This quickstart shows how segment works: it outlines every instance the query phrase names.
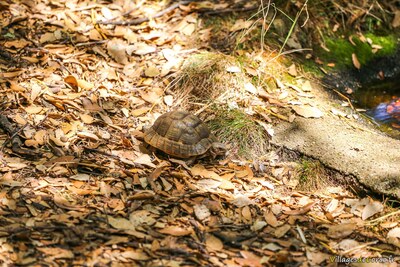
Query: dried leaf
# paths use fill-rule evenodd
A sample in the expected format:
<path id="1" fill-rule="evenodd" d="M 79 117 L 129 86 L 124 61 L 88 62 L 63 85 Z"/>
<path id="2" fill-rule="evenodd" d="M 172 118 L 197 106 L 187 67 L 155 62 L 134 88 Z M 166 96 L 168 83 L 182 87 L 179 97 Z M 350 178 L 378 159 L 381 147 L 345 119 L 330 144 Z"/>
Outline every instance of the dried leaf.
<path id="1" fill-rule="evenodd" d="M 73 255 L 72 251 L 60 248 L 54 247 L 38 247 L 37 249 L 46 255 L 51 256 L 50 258 L 53 259 L 70 259 L 74 258 L 74 253 Z"/>
<path id="2" fill-rule="evenodd" d="M 79 79 L 78 78 L 77 83 L 79 87 L 80 88 L 85 90 L 89 90 L 93 89 L 95 85 L 91 83 L 81 79 Z"/>
<path id="3" fill-rule="evenodd" d="M 330 226 L 328 230 L 328 231 L 327 235 L 332 238 L 337 239 L 344 238 L 348 236 L 353 233 L 353 232 L 356 228 L 356 224 L 352 223 L 342 223 L 342 224 Z"/>
<path id="4" fill-rule="evenodd" d="M 249 28 L 254 22 L 253 20 L 246 20 L 246 21 L 242 19 L 238 19 L 232 27 L 230 28 L 230 32 L 233 32 Z"/>
<path id="5" fill-rule="evenodd" d="M 135 117 L 138 117 L 146 113 L 151 109 L 149 108 L 141 108 L 137 109 L 131 110 L 131 115 Z"/>
<path id="6" fill-rule="evenodd" d="M 253 94 L 257 94 L 258 92 L 257 88 L 251 83 L 249 82 L 247 83 L 245 83 L 244 86 L 245 90 Z"/>
<path id="7" fill-rule="evenodd" d="M 158 230 L 158 232 L 165 234 L 171 235 L 174 236 L 183 236 L 190 235 L 193 231 L 191 227 L 170 226 L 169 226 L 166 227 L 162 229 Z"/>
<path id="8" fill-rule="evenodd" d="M 241 71 L 240 67 L 236 66 L 227 66 L 226 69 L 227 72 L 232 73 L 240 73 Z"/>
<path id="9" fill-rule="evenodd" d="M 223 242 L 218 238 L 213 235 L 209 234 L 206 234 L 206 237 L 205 244 L 208 251 L 219 251 L 223 249 Z"/>
<path id="10" fill-rule="evenodd" d="M 273 213 L 271 212 L 267 212 L 264 216 L 265 219 L 267 223 L 273 227 L 277 227 L 279 224 L 279 223 L 277 219 Z"/>
<path id="11" fill-rule="evenodd" d="M 400 10 L 396 10 L 395 13 L 392 23 L 393 28 L 396 28 L 400 26 Z"/>
<path id="12" fill-rule="evenodd" d="M 160 100 L 160 92 L 154 90 L 150 91 L 141 93 L 141 97 L 146 101 L 152 104 L 157 104 Z"/>
<path id="13" fill-rule="evenodd" d="M 124 218 L 118 217 L 119 218 L 110 217 L 112 216 L 107 216 L 108 223 L 114 228 L 124 230 L 135 230 L 135 226 L 132 223 L 132 222 Z"/>
<path id="14" fill-rule="evenodd" d="M 307 80 L 308 81 L 306 81 L 302 84 L 301 88 L 304 92 L 308 92 L 312 91 L 313 88 L 312 87 L 311 82 Z"/>
<path id="15" fill-rule="evenodd" d="M 253 201 L 251 200 L 246 196 L 242 195 L 238 195 L 232 202 L 232 204 L 233 204 L 240 208 L 246 206 L 253 204 Z"/>
<path id="16" fill-rule="evenodd" d="M 74 88 L 78 88 L 78 81 L 76 77 L 75 76 L 69 75 L 70 76 L 66 76 L 64 79 L 64 83 L 65 82 L 70 85 L 70 86 Z"/>
<path id="17" fill-rule="evenodd" d="M 284 225 L 278 228 L 274 231 L 274 234 L 276 238 L 280 238 L 284 236 L 290 229 L 291 227 L 289 226 L 291 225 L 285 224 Z"/>
<path id="18" fill-rule="evenodd" d="M 164 97 L 164 103 L 168 106 L 172 106 L 174 100 L 172 95 L 167 95 L 165 96 Z"/>
<path id="19" fill-rule="evenodd" d="M 152 163 L 150 156 L 147 154 L 143 154 L 141 155 L 134 160 L 134 163 L 145 165 L 152 168 L 156 168 L 156 165 Z"/>
<path id="20" fill-rule="evenodd" d="M 127 64 L 128 62 L 126 50 L 127 48 L 127 44 L 123 41 L 120 39 L 111 39 L 107 44 L 107 50 L 110 56 L 117 62 L 121 64 Z"/>
<path id="21" fill-rule="evenodd" d="M 292 109 L 299 115 L 306 118 L 319 118 L 323 116 L 323 112 L 317 108 L 316 107 L 306 106 L 302 105 L 304 106 L 292 106 Z"/>
<path id="22" fill-rule="evenodd" d="M 381 202 L 377 201 L 370 200 L 370 203 L 365 206 L 362 212 L 362 220 L 365 220 L 369 218 L 379 212 L 383 211 L 383 205 Z"/>
<path id="23" fill-rule="evenodd" d="M 204 205 L 200 204 L 195 204 L 193 208 L 194 210 L 195 216 L 201 221 L 209 217 L 211 214 L 208 208 Z"/>
<path id="24" fill-rule="evenodd" d="M 400 248 L 400 227 L 397 227 L 392 229 L 387 233 L 387 237 L 388 243 L 392 244 L 396 246 L 398 247 L 396 248 Z"/>
<path id="25" fill-rule="evenodd" d="M 30 98 L 31 102 L 34 102 L 39 95 L 40 95 L 42 91 L 42 87 L 39 84 L 35 83 L 33 85 L 32 83 Z"/>
<path id="26" fill-rule="evenodd" d="M 298 75 L 297 72 L 295 64 L 293 64 L 289 66 L 288 71 L 288 72 L 291 76 L 296 77 Z"/>
<path id="27" fill-rule="evenodd" d="M 251 211 L 249 207 L 250 206 L 246 206 L 242 208 L 242 215 L 244 218 L 245 219 L 248 221 L 252 221 L 252 216 Z"/>
<path id="28" fill-rule="evenodd" d="M 148 45 L 145 43 L 140 43 L 135 46 L 135 50 L 133 52 L 134 54 L 139 55 L 144 55 L 155 52 L 157 47 Z"/>
<path id="29" fill-rule="evenodd" d="M 143 261 L 151 259 L 150 258 L 146 253 L 139 249 L 135 250 L 133 250 L 125 251 L 120 253 L 120 256 L 127 259 Z"/>
<path id="30" fill-rule="evenodd" d="M 206 178 L 210 178 L 221 181 L 222 180 L 220 176 L 216 173 L 213 171 L 207 170 L 203 165 L 197 164 L 190 169 L 190 170 L 193 176 L 198 176 Z"/>
<path id="31" fill-rule="evenodd" d="M 355 53 L 352 53 L 352 61 L 355 68 L 360 69 L 361 67 L 361 65 Z"/>
<path id="32" fill-rule="evenodd" d="M 87 124 L 92 124 L 94 120 L 95 119 L 91 116 L 87 114 L 80 114 L 80 117 L 83 122 Z"/>
<path id="33" fill-rule="evenodd" d="M 32 114 L 39 114 L 43 109 L 43 107 L 39 106 L 32 105 L 27 107 L 26 106 L 25 110 L 27 113 Z"/>
<path id="34" fill-rule="evenodd" d="M 196 28 L 195 24 L 191 23 L 187 24 L 182 30 L 181 28 L 181 33 L 182 33 L 187 36 L 191 36 L 195 30 Z"/>
<path id="35" fill-rule="evenodd" d="M 153 66 L 150 67 L 146 69 L 144 74 L 145 74 L 146 77 L 155 77 L 159 75 L 160 73 L 159 69 L 157 67 Z"/>
<path id="36" fill-rule="evenodd" d="M 90 176 L 88 174 L 78 173 L 78 174 L 70 176 L 70 179 L 81 181 L 88 181 L 90 180 Z"/>

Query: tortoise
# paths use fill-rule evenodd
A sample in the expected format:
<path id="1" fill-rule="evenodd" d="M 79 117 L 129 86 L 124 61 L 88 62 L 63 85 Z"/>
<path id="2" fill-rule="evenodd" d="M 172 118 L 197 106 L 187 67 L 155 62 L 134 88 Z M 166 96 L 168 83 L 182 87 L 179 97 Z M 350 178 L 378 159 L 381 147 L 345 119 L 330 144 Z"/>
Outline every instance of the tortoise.
<path id="1" fill-rule="evenodd" d="M 217 138 L 212 134 L 207 126 L 196 116 L 186 111 L 177 110 L 166 113 L 160 116 L 149 129 L 144 132 L 144 141 L 152 147 L 162 151 L 171 156 L 178 158 L 194 160 L 196 158 L 200 158 L 208 156 L 212 156 L 214 158 L 219 155 L 224 155 L 226 151 L 226 146 L 222 143 L 218 142 Z"/>

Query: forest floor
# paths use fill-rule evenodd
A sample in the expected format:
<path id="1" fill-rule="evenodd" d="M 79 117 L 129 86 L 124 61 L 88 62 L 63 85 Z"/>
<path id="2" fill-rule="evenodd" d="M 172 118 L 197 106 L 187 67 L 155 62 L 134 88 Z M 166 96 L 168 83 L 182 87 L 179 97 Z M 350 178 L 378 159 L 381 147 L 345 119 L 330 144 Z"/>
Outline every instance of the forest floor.
<path id="1" fill-rule="evenodd" d="M 228 157 L 217 160 L 202 159 L 188 166 L 178 160 L 143 152 L 139 136 L 145 126 L 151 125 L 159 115 L 176 108 L 189 109 L 207 121 L 219 116 L 215 105 L 241 109 L 248 119 L 263 129 L 262 137 L 273 137 L 278 122 L 293 123 L 299 118 L 320 119 L 326 112 L 314 102 L 315 79 L 301 71 L 300 67 L 268 46 L 254 47 L 263 37 L 239 34 L 255 28 L 268 28 L 267 20 L 272 18 L 264 8 L 265 20 L 250 16 L 258 10 L 258 1 L 247 1 L 244 7 L 227 2 L 182 1 L 168 8 L 157 1 L 118 0 L 111 3 L 83 1 L 5 1 L 0 1 L 0 21 L 2 30 L 0 52 L 1 125 L 6 128 L 0 138 L 3 147 L 0 153 L 0 263 L 6 266 L 336 266 L 357 261 L 360 265 L 375 262 L 376 266 L 396 266 L 400 260 L 400 242 L 399 211 L 387 200 L 359 196 L 339 185 L 335 179 L 344 175 L 324 167 L 317 161 L 288 152 L 284 149 L 261 144 L 247 157 L 240 153 L 240 146 L 230 140 Z M 176 87 L 187 86 L 191 92 L 196 85 L 213 88 L 206 96 L 216 102 L 195 101 Z M 196 63 L 196 56 L 206 60 L 206 66 Z M 328 111 L 341 118 L 341 110 Z M 289 42 L 296 47 L 296 40 L 292 38 Z M 226 87 L 214 86 L 218 81 Z M 223 19 L 215 20 L 218 13 Z"/>

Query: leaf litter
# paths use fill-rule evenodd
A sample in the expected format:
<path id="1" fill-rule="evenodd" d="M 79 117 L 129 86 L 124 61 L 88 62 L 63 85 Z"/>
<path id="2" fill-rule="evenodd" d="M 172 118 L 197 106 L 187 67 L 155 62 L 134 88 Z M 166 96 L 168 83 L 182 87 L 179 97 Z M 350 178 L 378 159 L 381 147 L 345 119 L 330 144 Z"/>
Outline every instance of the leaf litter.
<path id="1" fill-rule="evenodd" d="M 81 1 L 28 3 L 16 4 L 11 1 L 1 1 L 0 17 L 2 21 L 16 20 L 9 27 L 14 38 L 1 40 L 1 45 L 18 59 L 7 62 L 0 61 L 0 89 L 2 93 L 2 113 L 8 121 L 16 125 L 28 151 L 42 150 L 42 157 L 33 161 L 7 146 L 8 135 L 3 134 L 0 167 L 0 231 L 1 249 L 0 262 L 5 265 L 102 266 L 117 264 L 123 266 L 141 265 L 186 266 L 273 266 L 289 262 L 318 266 L 332 264 L 332 256 L 353 257 L 398 257 L 400 249 L 399 213 L 371 198 L 359 199 L 341 188 L 331 187 L 315 192 L 299 192 L 285 182 L 295 170 L 289 166 L 285 171 L 272 160 L 265 160 L 266 171 L 260 171 L 255 165 L 231 160 L 213 164 L 201 161 L 192 167 L 171 163 L 142 152 L 140 139 L 135 135 L 178 100 L 165 91 L 165 78 L 176 73 L 189 53 L 201 51 L 194 41 L 200 33 L 203 47 L 208 48 L 209 35 L 198 13 L 203 9 L 225 8 L 229 5 L 185 1 L 166 12 L 156 13 L 166 8 L 162 4 L 119 0 L 110 4 Z M 275 93 L 246 82 L 243 89 L 259 102 L 265 101 L 278 107 L 290 107 L 299 116 L 318 118 L 324 114 L 318 108 L 307 104 L 312 88 L 310 82 L 299 79 L 298 86 L 275 79 L 279 91 Z M 267 109 L 263 106 L 255 111 L 265 119 L 265 128 L 270 129 L 270 115 L 289 120 L 276 109 Z M 238 20 L 227 29 L 232 33 L 254 27 L 256 22 L 251 20 Z M 233 75 L 244 71 L 233 64 L 225 70 Z M 130 20 L 130 25 L 117 23 L 125 18 L 145 18 L 155 15 L 152 19 Z M 295 65 L 290 65 L 289 72 L 295 79 L 298 74 Z M 250 76 L 257 75 L 257 70 L 248 67 L 246 71 Z M 354 56 L 353 62 L 356 68 L 360 64 Z"/>

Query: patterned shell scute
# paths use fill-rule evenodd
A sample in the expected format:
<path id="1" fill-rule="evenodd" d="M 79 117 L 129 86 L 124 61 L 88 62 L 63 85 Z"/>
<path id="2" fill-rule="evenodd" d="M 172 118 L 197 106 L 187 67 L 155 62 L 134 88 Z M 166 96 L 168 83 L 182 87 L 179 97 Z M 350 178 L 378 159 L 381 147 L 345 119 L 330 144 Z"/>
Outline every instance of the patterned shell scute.
<path id="1" fill-rule="evenodd" d="M 185 111 L 173 111 L 162 115 L 157 119 L 153 125 L 145 134 L 144 138 L 146 143 L 170 155 L 182 158 L 188 158 L 190 157 L 205 154 L 212 144 L 218 140 L 211 133 L 205 124 L 197 117 Z"/>

